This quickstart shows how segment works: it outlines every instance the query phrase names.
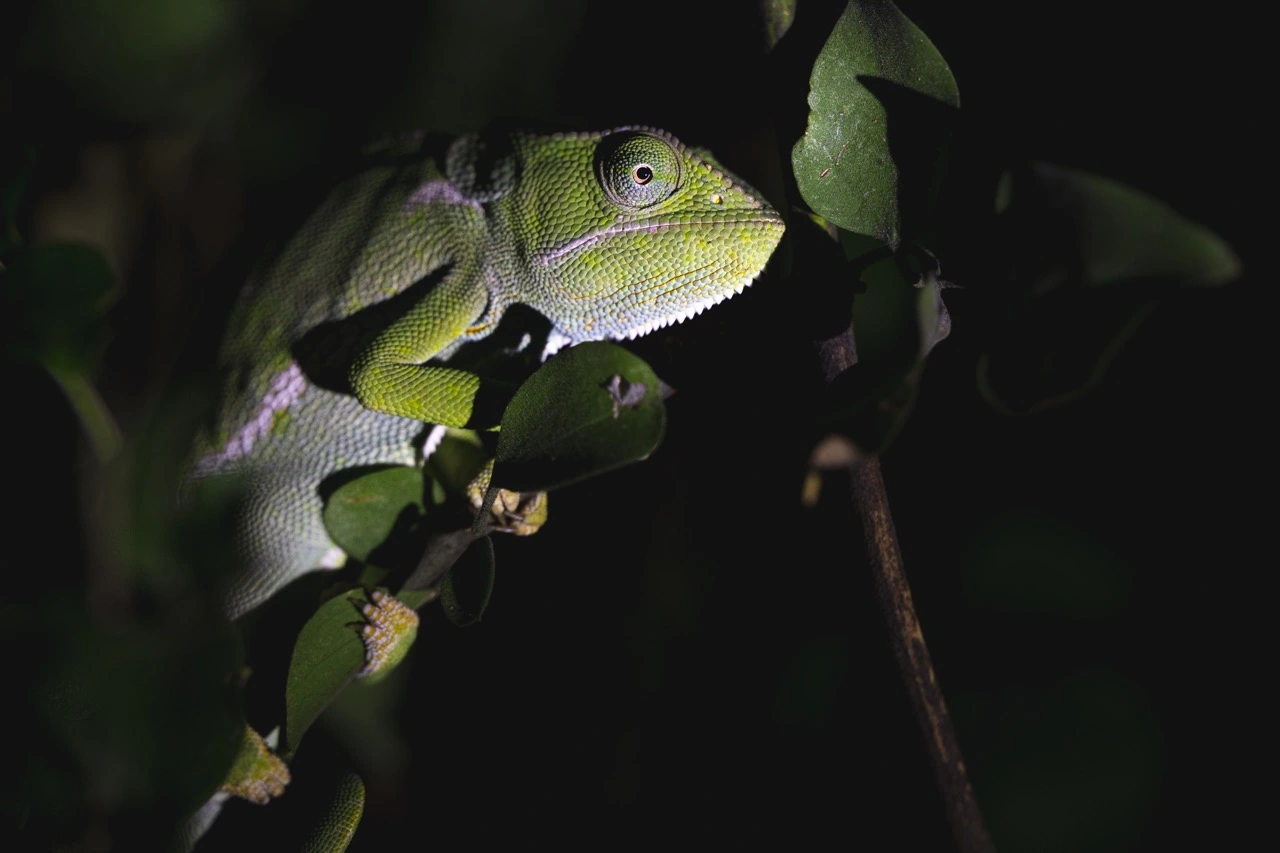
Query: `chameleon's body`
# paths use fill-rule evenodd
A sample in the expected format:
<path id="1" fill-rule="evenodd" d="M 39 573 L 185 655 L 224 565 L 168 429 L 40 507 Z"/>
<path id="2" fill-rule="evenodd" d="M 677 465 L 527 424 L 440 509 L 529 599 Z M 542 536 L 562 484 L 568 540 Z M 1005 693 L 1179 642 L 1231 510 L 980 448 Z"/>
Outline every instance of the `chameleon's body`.
<path id="1" fill-rule="evenodd" d="M 660 131 L 636 128 L 593 134 L 467 136 L 456 139 L 442 156 L 421 149 L 360 174 L 333 192 L 271 265 L 255 274 L 234 313 L 219 361 L 227 379 L 217 423 L 194 468 L 198 477 L 235 472 L 246 478 L 250 494 L 238 535 L 246 566 L 227 606 L 233 616 L 251 609 L 303 572 L 340 565 L 343 558 L 323 529 L 319 483 L 334 471 L 370 464 L 416 464 L 428 424 L 492 428 L 501 414 L 484 406 L 485 386 L 476 374 L 444 364 L 462 343 L 489 335 L 508 306 L 522 302 L 544 315 L 553 325 L 549 347 L 595 339 L 633 337 L 691 316 L 741 290 L 759 274 L 783 233 L 781 218 L 768 204 L 710 160 Z"/>

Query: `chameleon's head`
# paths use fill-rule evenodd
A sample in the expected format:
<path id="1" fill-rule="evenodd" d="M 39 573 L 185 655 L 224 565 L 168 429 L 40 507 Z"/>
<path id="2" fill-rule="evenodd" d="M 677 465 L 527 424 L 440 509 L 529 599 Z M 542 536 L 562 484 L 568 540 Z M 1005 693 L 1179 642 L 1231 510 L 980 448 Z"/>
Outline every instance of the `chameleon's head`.
<path id="1" fill-rule="evenodd" d="M 785 230 L 780 215 L 751 188 L 728 173 L 704 153 L 691 150 L 665 132 L 647 128 L 625 128 L 603 133 L 525 139 L 519 204 L 523 247 L 538 286 L 535 307 L 550 317 L 558 332 L 574 342 L 602 338 L 632 338 L 690 317 L 741 291 L 760 274 Z"/>

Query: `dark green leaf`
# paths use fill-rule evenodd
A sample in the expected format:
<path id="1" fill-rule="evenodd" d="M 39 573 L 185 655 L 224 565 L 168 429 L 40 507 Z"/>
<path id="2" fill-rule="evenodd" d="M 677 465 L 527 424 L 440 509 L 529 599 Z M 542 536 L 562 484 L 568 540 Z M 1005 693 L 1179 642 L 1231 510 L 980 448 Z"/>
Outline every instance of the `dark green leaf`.
<path id="1" fill-rule="evenodd" d="M 211 121 L 215 115 L 238 105 L 251 82 L 251 56 L 232 8 L 207 0 L 145 0 L 119 5 L 57 0 L 34 5 L 24 24 L 22 63 L 38 77 L 57 80 L 73 100 L 106 119 L 150 123 Z"/>
<path id="2" fill-rule="evenodd" d="M 118 427 L 91 381 L 106 340 L 105 313 L 115 295 L 114 275 L 101 253 L 88 244 L 49 244 L 18 253 L 0 277 L 0 315 L 8 321 L 3 340 L 15 357 L 40 363 L 62 388 L 100 460 L 107 460 L 119 450 L 121 441 Z"/>
<path id="3" fill-rule="evenodd" d="M 842 228 L 874 238 L 896 248 L 903 237 L 923 232 L 936 188 L 938 163 L 959 97 L 950 69 L 927 37 L 888 0 L 851 0 L 815 61 L 810 83 L 808 127 L 792 150 L 792 165 L 801 195 L 814 211 Z"/>
<path id="4" fill-rule="evenodd" d="M 1121 614 L 1132 593 L 1133 568 L 1090 534 L 1050 515 L 1024 510 L 1010 510 L 987 520 L 969 533 L 969 540 L 960 564 L 967 599 L 978 607 L 992 612 L 1034 614 L 1037 618 L 1060 617 L 1071 620 L 1101 620 Z"/>
<path id="5" fill-rule="evenodd" d="M 486 451 L 473 431 L 450 430 L 442 440 L 439 446 L 426 462 L 427 470 L 433 478 L 442 484 L 447 491 L 456 494 L 465 494 L 466 489 L 487 461 Z"/>
<path id="6" fill-rule="evenodd" d="M 927 355 L 950 333 L 950 318 L 942 298 L 942 287 L 931 270 L 923 274 L 917 287 L 905 279 L 902 259 L 890 257 L 873 263 L 861 274 L 866 290 L 854 297 L 853 320 L 858 359 L 857 364 L 836 380 L 831 389 L 835 407 L 832 424 L 849 436 L 863 453 L 882 452 L 895 437 L 912 410 Z"/>
<path id="7" fill-rule="evenodd" d="M 155 808 L 156 791 L 163 792 L 163 803 L 180 811 L 194 810 L 216 790 L 240 749 L 244 728 L 238 672 L 243 663 L 243 651 L 232 626 L 195 617 L 179 625 L 97 624 L 92 614 L 84 613 L 72 622 L 73 605 L 59 611 L 65 625 L 41 627 L 46 632 L 56 627 L 59 640 L 35 697 L 46 735 L 55 738 L 65 762 L 69 758 L 79 777 L 79 785 L 60 793 L 56 802 L 41 802 L 41 797 L 54 794 L 55 788 L 43 785 L 34 802 L 26 804 L 35 816 L 50 808 L 56 813 L 69 807 L 81 785 L 111 791 L 113 805 Z M 50 781 L 67 770 L 58 763 L 47 768 Z"/>
<path id="8" fill-rule="evenodd" d="M 68 243 L 44 245 L 17 255 L 4 275 L 5 314 L 14 323 L 6 343 L 19 354 L 48 366 L 83 373 L 92 372 L 105 341 L 102 323 L 115 291 L 115 277 L 102 254 L 90 245 Z"/>
<path id="9" fill-rule="evenodd" d="M 481 619 L 491 597 L 495 578 L 495 564 L 493 547 L 490 538 L 486 536 L 474 541 L 453 566 L 442 585 L 440 597 L 444 613 L 454 625 L 464 627 L 473 624 Z"/>
<path id="10" fill-rule="evenodd" d="M 1018 307 L 1012 320 L 996 333 L 988 350 L 978 360 L 978 388 L 983 398 L 999 412 L 1010 415 L 1033 414 L 1072 402 L 1093 390 L 1157 304 L 1157 297 L 1146 289 L 1054 293 Z"/>
<path id="11" fill-rule="evenodd" d="M 574 482 L 648 456 L 658 446 L 665 428 L 665 415 L 658 378 L 647 364 L 618 345 L 591 341 L 571 348 L 550 359 L 521 386 L 504 413 L 497 449 L 493 484 L 519 492 L 541 491 Z"/>
<path id="12" fill-rule="evenodd" d="M 285 694 L 285 727 L 281 753 L 288 755 L 295 751 L 303 734 L 332 700 L 365 665 L 365 649 L 356 627 L 365 623 L 360 609 L 367 600 L 364 591 L 353 590 L 325 602 L 305 624 L 298 636 L 289 668 Z"/>
<path id="13" fill-rule="evenodd" d="M 357 560 L 367 561 L 374 550 L 387 541 L 397 526 L 406 524 L 406 519 L 415 520 L 425 511 L 423 471 L 416 468 L 395 466 L 361 476 L 337 488 L 324 504 L 324 521 L 326 529 L 336 544 Z"/>
<path id="14" fill-rule="evenodd" d="M 1210 230 L 1187 219 L 1157 199 L 1102 176 L 1040 163 L 1004 174 L 1000 182 L 1002 239 L 1008 248 L 1010 315 L 979 361 L 979 390 L 992 406 L 1005 414 L 1030 414 L 1074 401 L 1101 383 L 1109 367 L 1165 293 L 1179 286 L 1220 286 L 1240 274 L 1240 261 L 1229 246 Z"/>
<path id="15" fill-rule="evenodd" d="M 1170 756 L 1160 738 L 1161 727 L 1148 688 L 1115 670 L 1087 669 L 1031 686 L 1024 685 L 964 694 L 956 702 L 957 725 L 986 746 L 968 765 L 997 849 L 1050 853 L 1054 851 L 1125 851 L 1141 849 L 1143 837 L 1156 817 Z"/>
<path id="16" fill-rule="evenodd" d="M 1017 259 L 1018 288 L 1036 294 L 1062 287 L 1094 287 L 1138 280 L 1159 279 L 1175 285 L 1222 285 L 1238 276 L 1242 265 L 1230 246 L 1213 232 L 1179 214 L 1162 201 L 1107 177 L 1037 162 L 1001 180 L 1005 204 L 1006 239 Z"/>
<path id="17" fill-rule="evenodd" d="M 796 0 L 761 0 L 761 11 L 765 27 L 766 48 L 772 49 L 790 28 L 795 17 L 796 5 Z"/>

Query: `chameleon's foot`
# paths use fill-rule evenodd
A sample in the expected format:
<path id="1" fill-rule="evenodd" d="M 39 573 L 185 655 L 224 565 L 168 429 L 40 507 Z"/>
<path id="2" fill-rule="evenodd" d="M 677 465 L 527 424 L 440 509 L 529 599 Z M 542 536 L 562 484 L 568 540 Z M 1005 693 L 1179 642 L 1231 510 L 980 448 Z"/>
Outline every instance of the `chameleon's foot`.
<path id="1" fill-rule="evenodd" d="M 263 738 L 252 727 L 246 726 L 241 750 L 219 791 L 259 804 L 266 804 L 272 799 L 282 795 L 291 778 L 287 765 L 271 751 Z"/>
<path id="2" fill-rule="evenodd" d="M 498 491 L 497 496 L 489 510 L 495 520 L 495 530 L 526 536 L 537 532 L 547 519 L 547 496 L 546 492 L 522 493 L 503 489 Z M 473 500 L 473 506 L 478 509 L 483 497 L 478 500 Z"/>
<path id="3" fill-rule="evenodd" d="M 546 522 L 548 515 L 547 492 L 521 493 L 500 488 L 489 510 L 493 517 L 495 530 L 523 536 L 532 535 Z M 467 494 L 473 508 L 480 511 L 489 487 L 493 470 L 493 461 L 491 459 L 467 487 Z"/>
<path id="4" fill-rule="evenodd" d="M 359 629 L 364 644 L 366 664 L 358 676 L 376 680 L 379 673 L 387 674 L 404 658 L 416 637 L 420 620 L 416 611 L 384 592 L 375 589 L 370 595 L 370 601 L 362 607 L 362 613 L 368 622 Z"/>

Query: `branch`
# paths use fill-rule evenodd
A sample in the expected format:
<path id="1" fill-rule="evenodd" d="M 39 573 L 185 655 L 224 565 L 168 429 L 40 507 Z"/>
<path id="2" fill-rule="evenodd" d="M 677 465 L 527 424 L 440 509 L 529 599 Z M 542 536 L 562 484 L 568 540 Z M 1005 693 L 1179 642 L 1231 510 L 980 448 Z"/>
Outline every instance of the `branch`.
<path id="1" fill-rule="evenodd" d="M 857 455 L 848 462 L 853 498 L 867 542 L 870 563 L 880 608 L 888 625 L 893 651 L 928 751 L 937 784 L 943 798 L 957 848 L 963 853 L 994 853 L 994 847 L 969 782 L 956 734 L 933 670 L 931 660 L 914 606 L 877 456 Z M 857 361 L 852 326 L 842 333 L 817 344 L 823 378 L 828 384 Z"/>

